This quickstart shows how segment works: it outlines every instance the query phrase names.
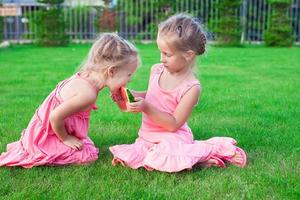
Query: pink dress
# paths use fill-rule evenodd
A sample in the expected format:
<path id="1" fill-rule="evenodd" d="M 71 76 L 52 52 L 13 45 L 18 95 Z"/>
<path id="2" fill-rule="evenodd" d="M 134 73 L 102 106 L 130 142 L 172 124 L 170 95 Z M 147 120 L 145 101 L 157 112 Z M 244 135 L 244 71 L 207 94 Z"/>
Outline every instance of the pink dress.
<path id="1" fill-rule="evenodd" d="M 234 156 L 237 148 L 235 139 L 225 137 L 216 137 L 203 141 L 199 141 L 193 140 L 193 135 L 190 129 L 186 123 L 175 132 L 169 132 L 153 122 L 147 115 L 143 113 L 142 124 L 139 131 L 139 135 L 134 144 L 130 144 L 118 145 L 110 147 L 110 150 L 114 156 L 113 165 L 120 163 L 135 169 L 142 167 L 146 168 L 148 170 L 153 170 L 153 169 L 165 172 L 177 172 L 187 169 L 191 169 L 194 165 L 203 163 L 212 158 L 216 158 L 219 160 L 232 157 Z M 159 85 L 159 79 L 164 69 L 164 67 L 160 64 L 153 72 L 150 78 L 149 87 L 145 99 L 158 109 L 169 114 L 173 114 L 178 104 L 185 93 L 192 87 L 199 84 L 198 80 L 186 81 L 172 91 L 164 91 Z"/>
<path id="2" fill-rule="evenodd" d="M 36 111 L 29 124 L 27 129 L 23 130 L 20 140 L 7 145 L 7 152 L 2 153 L 0 156 L 0 166 L 21 166 L 25 168 L 30 168 L 34 166 L 47 165 L 83 164 L 84 163 L 88 163 L 97 160 L 99 151 L 88 136 L 90 111 L 79 112 L 65 119 L 65 127 L 68 133 L 74 135 L 82 141 L 83 145 L 83 149 L 79 151 L 71 148 L 62 143 L 55 134 L 52 129 L 49 120 L 49 116 L 52 110 L 61 104 L 63 100 L 60 96 L 60 91 L 64 85 L 68 83 L 72 79 L 81 78 L 78 73 L 70 78 L 63 81 L 58 84 L 55 90 L 51 92 L 49 96 L 45 100 Z M 95 103 L 92 109 L 96 109 Z M 98 91 L 94 88 L 96 93 Z"/>

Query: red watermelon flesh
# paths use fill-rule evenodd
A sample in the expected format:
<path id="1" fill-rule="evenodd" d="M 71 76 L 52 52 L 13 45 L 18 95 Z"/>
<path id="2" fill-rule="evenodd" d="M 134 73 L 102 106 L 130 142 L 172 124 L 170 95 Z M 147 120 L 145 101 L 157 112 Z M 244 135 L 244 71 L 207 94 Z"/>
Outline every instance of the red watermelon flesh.
<path id="1" fill-rule="evenodd" d="M 117 103 L 121 110 L 123 111 L 127 111 L 127 107 L 126 104 L 127 102 L 132 103 L 130 102 L 135 102 L 134 99 L 134 97 L 128 88 L 124 87 L 121 87 L 119 90 L 119 92 L 123 100 L 124 101 L 118 101 Z"/>

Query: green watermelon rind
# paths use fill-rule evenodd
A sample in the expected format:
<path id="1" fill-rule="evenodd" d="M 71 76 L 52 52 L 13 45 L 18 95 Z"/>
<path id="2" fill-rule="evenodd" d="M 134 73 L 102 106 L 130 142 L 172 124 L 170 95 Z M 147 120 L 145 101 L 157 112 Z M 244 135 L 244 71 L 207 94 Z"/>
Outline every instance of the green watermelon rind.
<path id="1" fill-rule="evenodd" d="M 127 93 L 128 100 L 130 103 L 135 102 L 136 102 L 134 96 L 133 95 L 127 87 L 126 89 L 126 95 Z"/>

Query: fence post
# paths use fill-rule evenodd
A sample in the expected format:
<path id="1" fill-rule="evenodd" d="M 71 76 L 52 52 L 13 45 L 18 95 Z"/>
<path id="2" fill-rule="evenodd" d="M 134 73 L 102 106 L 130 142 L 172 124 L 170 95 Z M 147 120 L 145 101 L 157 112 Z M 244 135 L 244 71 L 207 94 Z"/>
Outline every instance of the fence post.
<path id="1" fill-rule="evenodd" d="M 246 25 L 247 27 L 247 0 L 243 0 L 243 7 L 242 14 L 241 18 L 242 17 L 241 21 L 242 23 L 242 30 L 241 39 L 241 43 L 242 45 L 245 41 L 246 32 L 247 28 Z"/>
<path id="2" fill-rule="evenodd" d="M 15 24 L 15 28 L 16 32 L 15 33 L 15 37 L 17 40 L 19 42 L 21 38 L 21 32 L 20 28 L 21 30 L 21 25 L 20 21 L 22 16 L 16 15 L 18 16 L 14 16 Z M 21 7 L 19 3 L 17 6 L 18 11 L 20 9 L 21 11 Z"/>

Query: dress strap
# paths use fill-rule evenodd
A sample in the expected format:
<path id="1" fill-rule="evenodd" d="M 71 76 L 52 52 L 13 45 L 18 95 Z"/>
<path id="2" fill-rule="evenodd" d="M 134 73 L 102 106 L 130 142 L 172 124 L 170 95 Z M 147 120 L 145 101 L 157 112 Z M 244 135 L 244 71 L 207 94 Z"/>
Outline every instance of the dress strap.
<path id="1" fill-rule="evenodd" d="M 159 74 L 159 77 L 164 70 L 164 65 L 162 63 L 158 65 L 156 69 L 156 73 Z"/>
<path id="2" fill-rule="evenodd" d="M 57 87 L 56 88 L 56 93 L 60 91 L 66 84 L 74 78 L 74 76 L 72 76 L 58 83 Z"/>
<path id="3" fill-rule="evenodd" d="M 180 97 L 181 95 L 181 99 L 193 86 L 198 85 L 199 85 L 201 89 L 201 85 L 199 81 L 197 80 L 192 80 L 187 82 L 183 85 L 181 92 Z"/>
<path id="4" fill-rule="evenodd" d="M 91 81 L 81 76 L 79 72 L 78 71 L 75 75 L 75 78 L 79 78 L 84 80 L 92 87 L 94 91 L 98 94 L 99 91 L 97 87 L 93 84 L 92 83 Z"/>
<path id="5" fill-rule="evenodd" d="M 163 64 L 160 64 L 158 65 L 154 68 L 150 78 L 150 81 L 154 80 L 156 77 L 160 77 L 161 73 L 162 73 L 164 68 Z"/>
<path id="6" fill-rule="evenodd" d="M 58 83 L 57 87 L 56 85 L 55 93 L 57 97 L 58 97 L 61 102 L 62 100 L 62 99 L 60 95 L 60 92 L 63 87 L 69 82 L 74 79 L 80 79 L 78 78 L 85 80 L 96 93 L 97 95 L 99 91 L 89 80 L 88 80 L 82 77 L 81 77 L 79 73 L 77 73 L 72 76 Z M 94 106 L 95 110 L 97 108 L 96 105 Z"/>

